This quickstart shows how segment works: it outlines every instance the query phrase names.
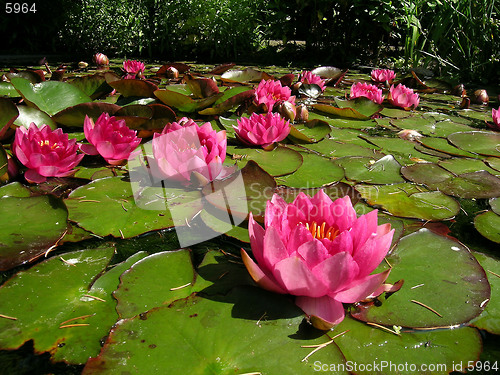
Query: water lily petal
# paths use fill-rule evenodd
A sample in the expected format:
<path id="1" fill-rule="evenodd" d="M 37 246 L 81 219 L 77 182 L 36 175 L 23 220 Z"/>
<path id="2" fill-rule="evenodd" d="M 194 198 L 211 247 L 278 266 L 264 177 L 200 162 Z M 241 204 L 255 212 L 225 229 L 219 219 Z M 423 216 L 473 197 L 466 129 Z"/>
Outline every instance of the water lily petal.
<path id="1" fill-rule="evenodd" d="M 336 293 L 334 298 L 338 301 L 345 303 L 354 303 L 365 299 L 377 290 L 384 282 L 387 278 L 391 270 L 389 269 L 381 273 L 367 276 L 362 279 L 356 280 L 346 287 L 345 289 L 338 293 Z"/>
<path id="2" fill-rule="evenodd" d="M 242 259 L 249 273 L 255 282 L 261 287 L 272 292 L 283 294 L 288 293 L 278 285 L 271 277 L 267 276 L 255 262 L 250 258 L 246 252 L 242 248 L 241 253 Z"/>
<path id="3" fill-rule="evenodd" d="M 320 298 L 314 298 L 303 296 L 298 296 L 295 301 L 296 305 L 302 309 L 311 319 L 313 326 L 322 330 L 327 330 L 340 323 L 345 318 L 345 312 L 342 303 L 328 296 L 318 297 Z"/>
<path id="4" fill-rule="evenodd" d="M 274 275 L 278 283 L 284 287 L 290 294 L 314 297 L 318 297 L 323 296 L 327 293 L 328 289 L 326 285 L 318 279 L 299 257 L 295 256 L 291 256 L 282 260 L 274 265 L 273 275 Z"/>

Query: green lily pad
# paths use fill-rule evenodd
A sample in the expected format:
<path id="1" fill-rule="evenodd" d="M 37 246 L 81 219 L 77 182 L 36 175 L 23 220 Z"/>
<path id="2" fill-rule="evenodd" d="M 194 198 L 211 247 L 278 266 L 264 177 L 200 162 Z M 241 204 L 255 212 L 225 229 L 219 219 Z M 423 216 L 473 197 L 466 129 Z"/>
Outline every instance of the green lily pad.
<path id="1" fill-rule="evenodd" d="M 19 112 L 15 104 L 11 100 L 3 98 L 0 98 L 0 140 L 10 127 L 19 114 Z"/>
<path id="2" fill-rule="evenodd" d="M 158 90 L 158 86 L 153 83 L 146 80 L 136 79 L 122 79 L 108 82 L 109 85 L 115 89 L 121 94 L 125 97 L 152 97 L 156 90 Z"/>
<path id="3" fill-rule="evenodd" d="M 396 325 L 407 327 L 424 328 L 447 327 L 468 322 L 477 316 L 483 311 L 485 303 L 490 297 L 490 287 L 486 277 L 485 272 L 467 248 L 457 241 L 436 234 L 426 229 L 422 229 L 401 239 L 398 245 L 387 258 L 388 262 L 392 267 L 388 281 L 392 283 L 398 280 L 404 279 L 404 284 L 399 291 L 389 295 L 378 297 L 381 303 L 375 304 L 371 303 L 361 306 L 352 314 L 355 318 L 366 321 L 389 326 Z M 384 269 L 389 266 L 382 264 Z"/>
<path id="4" fill-rule="evenodd" d="M 221 76 L 221 80 L 227 82 L 236 82 L 240 83 L 253 82 L 258 82 L 262 80 L 268 80 L 272 78 L 270 75 L 265 72 L 250 67 L 243 70 L 231 70 L 224 72 Z"/>
<path id="5" fill-rule="evenodd" d="M 477 215 L 474 219 L 474 224 L 476 228 L 481 235 L 494 242 L 500 243 L 500 216 L 492 211 L 488 211 Z"/>
<path id="6" fill-rule="evenodd" d="M 311 120 L 304 124 L 291 125 L 290 130 L 290 136 L 297 140 L 301 143 L 301 142 L 310 143 L 314 143 L 319 141 L 324 138 L 330 133 L 331 129 L 327 122 L 320 120 Z"/>
<path id="7" fill-rule="evenodd" d="M 195 78 L 189 74 L 185 74 L 184 80 L 196 99 L 209 97 L 218 94 L 220 91 L 215 80 L 208 78 Z"/>
<path id="8" fill-rule="evenodd" d="M 178 299 L 186 298 L 195 291 L 201 290 L 205 285 L 201 282 L 197 289 L 194 287 L 196 279 L 191 261 L 190 252 L 185 250 L 156 253 L 145 258 L 135 264 L 120 276 L 120 285 L 113 295 L 118 302 L 116 309 L 121 318 L 130 318 L 136 315 L 146 312 L 152 308 L 169 304 Z M 149 291 L 146 295 L 143 290 Z"/>
<path id="9" fill-rule="evenodd" d="M 7 98 L 13 98 L 20 97 L 20 95 L 13 85 L 9 82 L 0 81 L 0 97 Z"/>
<path id="10" fill-rule="evenodd" d="M 441 167 L 437 164 L 431 163 L 418 163 L 408 166 L 404 166 L 401 170 L 402 175 L 407 179 L 416 183 L 421 184 L 429 185 L 433 186 L 435 184 L 446 180 L 447 179 L 453 177 L 452 173 Z"/>
<path id="11" fill-rule="evenodd" d="M 8 162 L 7 155 L 3 146 L 0 143 L 0 179 L 7 173 L 8 169 Z"/>
<path id="12" fill-rule="evenodd" d="M 52 118 L 45 113 L 36 108 L 20 105 L 18 107 L 19 115 L 16 119 L 13 124 L 17 126 L 22 126 L 28 128 L 31 123 L 35 123 L 39 127 L 45 124 L 49 126 L 53 130 L 57 129 L 57 125 Z"/>
<path id="13" fill-rule="evenodd" d="M 270 151 L 254 148 L 231 146 L 227 146 L 227 153 L 232 155 L 232 159 L 236 161 L 239 168 L 243 168 L 246 164 L 248 160 L 254 160 L 260 167 L 273 176 L 280 176 L 292 173 L 298 169 L 302 164 L 303 160 L 302 155 L 298 152 L 286 147 L 279 146 Z"/>
<path id="14" fill-rule="evenodd" d="M 437 122 L 433 119 L 413 116 L 407 118 L 392 120 L 391 123 L 395 126 L 401 129 L 410 129 L 415 130 L 424 135 L 439 137 L 445 137 L 456 132 L 471 131 L 475 128 L 462 124 L 456 123 L 449 121 L 445 121 Z"/>
<path id="15" fill-rule="evenodd" d="M 25 197 L 3 196 L 0 200 L 0 270 L 6 270 L 34 259 L 42 255 L 60 239 L 66 230 L 68 213 L 62 201 L 50 195 L 45 196 Z"/>
<path id="16" fill-rule="evenodd" d="M 248 228 L 248 224 L 243 222 L 243 225 L 235 226 L 225 220 L 218 218 L 216 213 L 208 212 L 207 210 L 203 210 L 200 215 L 200 217 L 205 225 L 211 229 L 215 232 L 219 234 L 224 234 L 230 237 L 246 243 L 250 243 Z"/>
<path id="17" fill-rule="evenodd" d="M 412 112 L 403 110 L 402 109 L 392 108 L 385 108 L 379 113 L 382 115 L 386 117 L 397 118 L 403 118 L 412 116 L 413 114 Z"/>
<path id="18" fill-rule="evenodd" d="M 52 117 L 55 122 L 68 127 L 75 127 L 83 129 L 84 120 L 86 115 L 95 122 L 102 113 L 107 113 L 111 116 L 121 108 L 121 107 L 115 104 L 96 102 L 84 103 L 69 107 L 59 112 Z"/>
<path id="19" fill-rule="evenodd" d="M 458 175 L 466 173 L 470 173 L 482 170 L 486 171 L 491 174 L 496 176 L 500 175 L 500 171 L 496 171 L 488 166 L 482 161 L 477 159 L 463 158 L 451 158 L 451 159 L 439 161 L 438 165 L 456 175 Z"/>
<path id="20" fill-rule="evenodd" d="M 219 126 L 221 129 L 226 131 L 227 138 L 236 138 L 235 134 L 235 130 L 233 126 L 238 127 L 237 118 L 226 118 L 222 116 L 219 116 L 218 121 L 219 119 L 220 126 Z"/>
<path id="21" fill-rule="evenodd" d="M 114 253 L 114 247 L 105 246 L 94 249 L 72 252 L 42 262 L 25 271 L 20 272 L 6 282 L 0 289 L 0 312 L 15 319 L 0 319 L 0 349 L 15 349 L 28 340 L 33 339 L 36 352 L 51 352 L 53 360 L 58 361 L 64 360 L 69 363 L 84 364 L 89 357 L 98 354 L 100 347 L 100 339 L 107 334 L 110 328 L 118 318 L 114 309 L 115 303 L 109 293 L 118 285 L 117 275 L 113 283 L 103 283 L 101 288 L 90 287 L 97 275 L 103 271 Z"/>
<path id="22" fill-rule="evenodd" d="M 423 374 L 447 375 L 454 370 L 465 370 L 467 364 L 478 360 L 482 345 L 480 336 L 476 330 L 468 327 L 443 331 L 435 330 L 419 332 L 403 332 L 398 336 L 385 330 L 372 327 L 347 317 L 330 335 L 332 336 L 347 330 L 350 331 L 334 340 L 351 366 L 351 373 L 375 375 L 398 374 L 410 375 Z M 321 369 L 322 362 L 318 362 L 317 370 Z M 329 369 L 328 365 L 323 369 Z"/>
<path id="23" fill-rule="evenodd" d="M 353 156 L 379 158 L 383 157 L 385 155 L 375 150 L 376 146 L 372 146 L 360 138 L 359 141 L 353 140 L 337 140 L 334 138 L 327 138 L 317 143 L 305 145 L 302 145 L 303 148 L 318 152 L 326 157 L 337 158 Z M 356 144 L 356 142 L 363 143 L 366 145 L 364 146 Z"/>
<path id="24" fill-rule="evenodd" d="M 289 187 L 302 188 L 312 188 L 321 186 L 340 181 L 344 176 L 344 170 L 330 159 L 310 153 L 301 153 L 303 158 L 303 162 L 300 168 L 292 174 L 278 178 L 279 183 Z"/>
<path id="25" fill-rule="evenodd" d="M 149 187 L 140 192 L 141 200 L 138 204 L 134 199 L 134 193 L 130 182 L 121 177 L 112 177 L 95 180 L 88 184 L 74 190 L 65 201 L 69 214 L 69 219 L 85 229 L 100 236 L 111 235 L 115 237 L 129 238 L 150 231 L 173 227 L 175 223 L 172 214 L 173 210 L 182 217 L 191 218 L 201 209 L 200 192 L 171 188 L 164 189 Z M 99 211 L 99 215 L 94 214 Z"/>
<path id="26" fill-rule="evenodd" d="M 486 330 L 491 333 L 498 335 L 500 334 L 500 298 L 499 294 L 500 288 L 500 261 L 492 257 L 482 253 L 474 252 L 473 254 L 484 269 L 491 287 L 491 299 L 487 303 L 481 315 L 472 322 L 471 325 L 480 329 Z"/>
<path id="27" fill-rule="evenodd" d="M 168 89 L 162 90 L 158 90 L 154 91 L 154 95 L 164 103 L 169 106 L 174 107 L 183 112 L 195 112 L 203 109 L 208 107 L 216 101 L 223 96 L 223 93 L 216 94 L 212 96 L 204 98 L 198 99 L 173 91 L 171 86 L 169 86 Z"/>
<path id="28" fill-rule="evenodd" d="M 34 84 L 23 78 L 12 78 L 11 82 L 27 102 L 31 103 L 39 109 L 51 116 L 69 107 L 83 103 L 92 102 L 89 97 L 76 87 L 68 83 L 56 81 L 47 81 Z"/>
<path id="29" fill-rule="evenodd" d="M 500 215 L 500 198 L 491 198 L 489 201 L 490 206 L 493 212 L 497 214 L 498 215 Z"/>
<path id="30" fill-rule="evenodd" d="M 312 329 L 297 330 L 302 320 L 302 313 L 287 297 L 270 293 L 254 287 L 240 287 L 234 289 L 225 297 L 221 297 L 225 303 L 194 297 L 178 301 L 170 306 L 159 307 L 137 317 L 120 321 L 113 329 L 99 357 L 90 359 L 82 374 L 90 374 L 94 373 L 109 374 L 132 369 L 140 373 L 201 374 L 257 373 L 266 374 L 284 373 L 288 374 L 310 372 L 314 363 L 301 360 L 311 351 L 300 346 L 324 343 L 329 338 L 313 336 L 308 332 Z M 315 360 L 340 364 L 346 362 L 337 347 L 330 345 L 314 355 Z M 276 357 L 290 359 L 286 361 L 276 361 Z"/>
<path id="31" fill-rule="evenodd" d="M 462 156 L 472 158 L 477 158 L 477 155 L 467 151 L 458 148 L 449 143 L 447 139 L 440 138 L 424 137 L 419 142 L 426 147 L 445 153 L 456 156 Z"/>
<path id="32" fill-rule="evenodd" d="M 105 75 L 101 73 L 96 73 L 96 74 L 73 78 L 69 83 L 78 88 L 92 99 L 94 100 L 102 96 L 110 93 L 114 89 L 106 82 Z"/>
<path id="33" fill-rule="evenodd" d="M 222 114 L 232 109 L 243 102 L 253 97 L 255 93 L 253 89 L 243 86 L 238 86 L 225 90 L 222 97 L 219 98 L 215 103 L 214 107 L 204 109 L 198 112 L 201 115 L 215 115 Z"/>
<path id="34" fill-rule="evenodd" d="M 371 128 L 376 126 L 378 124 L 373 121 L 360 120 L 348 118 L 331 117 L 320 113 L 312 112 L 312 110 L 309 114 L 309 120 L 321 120 L 327 122 L 331 126 L 335 128 L 341 128 L 362 129 Z"/>
<path id="35" fill-rule="evenodd" d="M 489 165 L 492 168 L 498 171 L 500 171 L 500 158 L 490 157 L 484 159 L 484 160 L 488 166 Z"/>
<path id="36" fill-rule="evenodd" d="M 319 111 L 337 116 L 361 120 L 368 120 L 375 114 L 381 111 L 383 107 L 364 97 L 360 97 L 353 100 L 343 100 L 335 97 L 335 101 L 338 107 L 324 104 L 318 104 L 312 105 L 314 109 Z"/>
<path id="37" fill-rule="evenodd" d="M 345 171 L 345 177 L 350 180 L 358 182 L 363 182 L 373 184 L 391 184 L 404 182 L 404 180 L 400 173 L 401 165 L 396 161 L 392 155 L 386 155 L 376 161 L 368 157 L 346 157 L 336 160 L 336 163 L 343 167 Z"/>
<path id="38" fill-rule="evenodd" d="M 392 138 L 376 136 L 359 136 L 363 139 L 381 148 L 380 152 L 393 155 L 396 159 L 396 160 L 402 164 L 412 164 L 413 162 L 422 160 L 429 161 L 438 161 L 439 159 L 433 156 L 424 154 L 416 150 L 412 142 L 399 138 Z"/>
<path id="39" fill-rule="evenodd" d="M 452 144 L 461 149 L 467 151 L 481 155 L 500 157 L 500 134 L 495 132 L 477 131 L 473 131 L 471 132 L 464 132 L 454 133 L 448 136 L 448 139 Z"/>
<path id="40" fill-rule="evenodd" d="M 8 184 L 1 187 L 0 188 L 0 198 L 7 197 L 17 197 L 21 198 L 26 197 L 30 197 L 31 195 L 31 190 L 29 189 L 25 186 L 18 182 L 12 182 Z"/>
<path id="41" fill-rule="evenodd" d="M 421 191 L 412 184 L 397 184 L 393 185 L 374 186 L 366 185 L 356 185 L 356 189 L 360 192 L 363 198 L 372 206 L 386 210 L 392 215 L 401 217 L 416 218 L 423 220 L 436 221 L 451 219 L 457 215 L 460 209 L 459 204 L 452 198 L 438 191 Z"/>

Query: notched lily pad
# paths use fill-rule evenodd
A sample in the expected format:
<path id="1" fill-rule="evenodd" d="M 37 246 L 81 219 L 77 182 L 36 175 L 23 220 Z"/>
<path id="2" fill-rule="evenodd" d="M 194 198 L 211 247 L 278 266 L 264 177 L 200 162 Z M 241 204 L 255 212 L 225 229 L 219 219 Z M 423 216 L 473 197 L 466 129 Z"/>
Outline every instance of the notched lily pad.
<path id="1" fill-rule="evenodd" d="M 470 132 L 464 132 L 454 133 L 448 136 L 448 139 L 452 144 L 461 149 L 467 151 L 481 155 L 500 157 L 500 134 L 495 132 L 477 131 L 472 131 Z"/>

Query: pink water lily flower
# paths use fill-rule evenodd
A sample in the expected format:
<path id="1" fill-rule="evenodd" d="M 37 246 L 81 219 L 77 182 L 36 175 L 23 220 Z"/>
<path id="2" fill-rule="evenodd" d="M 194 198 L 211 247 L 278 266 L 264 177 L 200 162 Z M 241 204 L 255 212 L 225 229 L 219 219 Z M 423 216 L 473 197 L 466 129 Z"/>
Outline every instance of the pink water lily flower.
<path id="1" fill-rule="evenodd" d="M 236 132 L 237 137 L 244 143 L 250 145 L 258 145 L 266 148 L 275 142 L 279 142 L 286 138 L 290 131 L 290 123 L 283 118 L 277 113 L 260 114 L 254 113 L 249 118 L 243 117 L 237 120 L 238 126 L 233 126 Z"/>
<path id="2" fill-rule="evenodd" d="M 77 153 L 79 147 L 75 139 L 68 140 L 68 134 L 63 133 L 62 129 L 51 130 L 48 125 L 43 125 L 39 128 L 32 122 L 27 130 L 24 126 L 16 129 L 15 139 L 12 147 L 12 151 L 20 162 L 29 169 L 25 173 L 26 180 L 33 183 L 40 183 L 46 181 L 46 177 L 64 177 L 72 175 L 76 171 L 73 167 L 77 166 L 85 155 Z"/>
<path id="3" fill-rule="evenodd" d="M 487 124 L 494 130 L 499 130 L 500 132 L 500 107 L 497 109 L 492 108 L 492 114 L 493 124 Z"/>
<path id="4" fill-rule="evenodd" d="M 391 85 L 389 90 L 388 99 L 391 104 L 395 106 L 400 107 L 406 110 L 414 109 L 418 106 L 420 99 L 418 94 L 414 93 L 413 89 L 408 88 L 400 83 L 398 86 Z"/>
<path id="5" fill-rule="evenodd" d="M 155 162 L 153 173 L 160 176 L 164 179 L 169 179 L 187 185 L 191 183 L 205 184 L 216 179 L 224 172 L 223 163 L 226 157 L 227 139 L 225 131 L 216 132 L 208 122 L 199 127 L 192 119 L 183 118 L 178 122 L 167 124 L 161 134 L 155 134 L 152 143 L 153 154 Z"/>
<path id="6" fill-rule="evenodd" d="M 308 84 L 314 84 L 318 85 L 321 89 L 321 91 L 324 91 L 326 87 L 325 85 L 325 81 L 322 79 L 317 75 L 309 71 L 303 71 L 300 76 L 300 82 L 302 82 Z"/>
<path id="7" fill-rule="evenodd" d="M 257 105 L 264 104 L 267 112 L 272 112 L 274 104 L 280 101 L 287 101 L 295 105 L 295 96 L 291 96 L 291 89 L 288 87 L 283 87 L 280 81 L 268 80 L 262 80 L 259 84 L 255 90 L 255 101 Z"/>
<path id="8" fill-rule="evenodd" d="M 389 82 L 390 83 L 395 79 L 396 75 L 394 71 L 389 69 L 376 69 L 371 71 L 371 78 L 374 82 L 379 83 Z"/>
<path id="9" fill-rule="evenodd" d="M 291 204 L 287 204 L 279 195 L 275 194 L 267 204 L 265 215 L 265 228 L 258 224 L 250 213 L 249 224 L 249 232 L 253 256 L 256 262 L 242 249 L 242 257 L 245 265 L 253 279 L 263 288 L 274 292 L 296 296 L 295 302 L 309 317 L 314 326 L 320 329 L 329 329 L 342 321 L 345 315 L 343 303 L 354 303 L 378 295 L 389 287 L 384 283 L 391 270 L 376 274 L 371 274 L 383 260 L 390 248 L 394 231 L 389 224 L 377 225 L 377 210 L 358 217 L 348 196 L 332 201 L 325 191 L 321 190 L 312 198 L 301 192 Z"/>
<path id="10" fill-rule="evenodd" d="M 145 64 L 142 62 L 135 60 L 127 60 L 123 62 L 123 70 L 128 73 L 136 75 L 140 73 L 143 73 L 145 69 Z"/>
<path id="11" fill-rule="evenodd" d="M 101 155 L 110 165 L 118 165 L 129 158 L 131 154 L 137 147 L 140 143 L 141 139 L 137 137 L 137 132 L 129 128 L 126 124 L 125 120 L 119 120 L 112 116 L 110 117 L 108 113 L 102 113 L 95 123 L 86 115 L 84 122 L 84 133 L 86 138 L 90 143 L 90 145 L 82 145 L 81 150 L 85 153 L 91 155 Z"/>
<path id="12" fill-rule="evenodd" d="M 366 83 L 358 82 L 351 86 L 350 95 L 350 100 L 359 97 L 365 97 L 378 104 L 380 104 L 384 101 L 383 91 L 374 85 Z"/>

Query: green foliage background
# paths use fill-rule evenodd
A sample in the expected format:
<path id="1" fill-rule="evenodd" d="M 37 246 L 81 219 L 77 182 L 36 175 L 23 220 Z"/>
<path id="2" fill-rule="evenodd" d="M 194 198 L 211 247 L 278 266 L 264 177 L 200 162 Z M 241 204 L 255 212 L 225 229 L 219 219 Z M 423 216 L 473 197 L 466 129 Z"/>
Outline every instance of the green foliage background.
<path id="1" fill-rule="evenodd" d="M 0 47 L 0 53 L 57 53 L 87 56 L 98 51 L 117 57 L 130 56 L 157 58 L 168 60 L 196 59 L 208 62 L 212 61 L 233 60 L 283 64 L 289 63 L 330 64 L 350 68 L 353 64 L 390 66 L 398 68 L 423 66 L 444 74 L 456 75 L 463 79 L 490 82 L 498 80 L 500 53 L 500 9 L 496 0 L 401 0 L 196 0 L 55 0 L 38 5 L 37 14 L 6 15 L 0 24 L 0 32 L 10 37 Z"/>

